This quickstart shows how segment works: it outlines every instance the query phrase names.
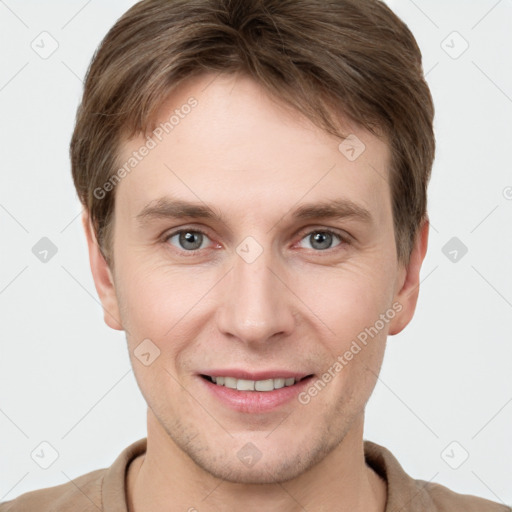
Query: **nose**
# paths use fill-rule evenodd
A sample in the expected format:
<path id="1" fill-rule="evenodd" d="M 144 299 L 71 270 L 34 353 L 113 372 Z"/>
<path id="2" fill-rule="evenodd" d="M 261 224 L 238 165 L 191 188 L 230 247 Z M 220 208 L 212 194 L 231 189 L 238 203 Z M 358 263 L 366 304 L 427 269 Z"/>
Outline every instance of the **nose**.
<path id="1" fill-rule="evenodd" d="M 217 325 L 221 333 L 227 336 L 236 338 L 240 341 L 250 345 L 259 345 L 275 341 L 287 336 L 293 331 L 295 320 L 293 313 L 293 295 L 287 286 L 286 273 L 282 265 L 279 265 L 278 258 L 273 258 L 271 250 L 266 249 L 253 261 L 241 252 L 233 254 L 233 267 L 223 281 L 221 305 L 217 310 Z"/>

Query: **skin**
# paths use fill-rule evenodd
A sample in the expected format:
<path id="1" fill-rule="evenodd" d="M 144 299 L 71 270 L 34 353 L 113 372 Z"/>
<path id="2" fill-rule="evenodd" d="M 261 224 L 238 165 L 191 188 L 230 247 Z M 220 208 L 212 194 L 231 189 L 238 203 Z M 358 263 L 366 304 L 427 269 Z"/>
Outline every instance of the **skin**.
<path id="1" fill-rule="evenodd" d="M 127 476 L 127 494 L 130 511 L 238 510 L 243 502 L 245 510 L 290 511 L 306 510 L 345 511 L 384 511 L 387 493 L 385 482 L 365 463 L 363 447 L 364 408 L 373 390 L 382 363 L 387 336 L 400 332 L 411 320 L 417 303 L 420 269 L 427 249 L 428 220 L 420 227 L 408 266 L 397 263 L 387 165 L 390 155 L 386 142 L 345 121 L 344 127 L 363 141 L 367 149 L 354 161 L 350 161 L 337 149 L 342 140 L 327 134 L 299 114 L 270 99 L 256 83 L 244 76 L 205 75 L 183 83 L 161 109 L 162 121 L 194 95 L 199 105 L 117 185 L 113 239 L 114 271 L 108 267 L 98 249 L 87 213 L 83 217 L 94 281 L 105 311 L 105 322 L 113 329 L 125 330 L 134 373 L 147 405 L 147 452 L 132 463 Z M 269 413 L 253 414 L 230 410 L 209 392 L 197 372 L 204 368 L 284 369 L 322 376 L 349 347 L 359 333 L 376 322 L 395 303 L 402 307 L 377 335 L 305 406 L 294 399 Z M 223 222 L 206 219 L 153 219 L 142 227 L 135 218 L 148 203 L 165 196 L 208 205 L 221 214 Z M 371 212 L 371 224 L 356 218 L 296 220 L 291 213 L 299 205 L 343 197 L 351 200 Z M 206 232 L 201 248 L 191 257 L 177 236 L 164 238 L 179 228 Z M 136 358 L 133 351 L 146 338 L 159 348 L 160 356 L 147 367 Z M 254 262 L 248 264 L 235 250 L 250 235 L 264 250 Z M 258 448 L 262 458 L 250 468 L 242 464 L 236 453 L 249 442 Z M 349 237 L 350 244 L 334 236 L 328 249 L 319 249 L 312 237 L 327 228 Z M 122 163 L 146 141 L 142 136 L 125 142 L 119 155 Z"/>

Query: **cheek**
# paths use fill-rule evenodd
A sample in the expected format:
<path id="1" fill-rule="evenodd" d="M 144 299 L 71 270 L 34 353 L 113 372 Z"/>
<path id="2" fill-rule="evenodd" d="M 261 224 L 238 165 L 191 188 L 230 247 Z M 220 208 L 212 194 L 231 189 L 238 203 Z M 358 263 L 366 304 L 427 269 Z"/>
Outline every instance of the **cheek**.
<path id="1" fill-rule="evenodd" d="M 349 263 L 343 267 L 304 272 L 298 277 L 294 291 L 304 302 L 321 323 L 328 327 L 332 335 L 337 339 L 346 340 L 357 335 L 364 328 L 374 324 L 379 318 L 380 314 L 385 312 L 390 306 L 390 298 L 392 294 L 392 284 L 389 276 L 390 272 L 382 272 L 375 266 L 357 263 Z"/>
<path id="2" fill-rule="evenodd" d="M 162 337 L 183 317 L 191 310 L 201 297 L 206 293 L 208 284 L 197 272 L 193 274 L 186 269 L 174 268 L 160 264 L 154 264 L 149 260 L 142 257 L 124 261 L 123 276 L 120 288 L 124 312 L 133 329 L 148 329 L 158 337 Z"/>

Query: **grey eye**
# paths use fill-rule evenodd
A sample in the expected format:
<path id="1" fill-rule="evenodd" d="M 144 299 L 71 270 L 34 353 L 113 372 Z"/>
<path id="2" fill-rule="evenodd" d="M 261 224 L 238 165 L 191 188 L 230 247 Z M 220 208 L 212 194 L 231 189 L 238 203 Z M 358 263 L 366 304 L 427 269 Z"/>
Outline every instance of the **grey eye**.
<path id="1" fill-rule="evenodd" d="M 182 249 L 189 251 L 200 250 L 198 249 L 202 248 L 203 243 L 207 237 L 202 233 L 198 231 L 188 230 L 182 230 L 168 237 L 168 242 L 169 240 L 172 244 L 172 240 L 177 238 L 178 245 L 175 243 L 173 243 L 177 248 Z"/>
<path id="2" fill-rule="evenodd" d="M 314 231 L 309 234 L 303 239 L 309 241 L 310 247 L 305 248 L 311 248 L 320 251 L 330 249 L 332 246 L 334 238 L 341 240 L 340 236 L 334 233 L 327 231 Z"/>

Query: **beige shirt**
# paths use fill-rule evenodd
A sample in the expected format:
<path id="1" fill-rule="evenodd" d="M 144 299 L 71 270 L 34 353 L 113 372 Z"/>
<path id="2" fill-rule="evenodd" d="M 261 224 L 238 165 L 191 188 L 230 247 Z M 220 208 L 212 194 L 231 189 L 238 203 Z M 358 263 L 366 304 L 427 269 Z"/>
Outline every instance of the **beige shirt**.
<path id="1" fill-rule="evenodd" d="M 126 475 L 129 464 L 138 456 L 145 453 L 147 438 L 142 438 L 126 448 L 109 468 L 96 470 L 78 477 L 72 481 L 58 486 L 28 492 L 12 500 L 0 504 L 0 512 L 98 512 L 98 510 L 108 512 L 127 512 L 126 493 Z M 365 462 L 387 481 L 387 499 L 385 512 L 512 512 L 511 507 L 471 495 L 458 494 L 439 484 L 414 479 L 407 475 L 397 460 L 389 450 L 373 442 L 364 441 Z"/>

